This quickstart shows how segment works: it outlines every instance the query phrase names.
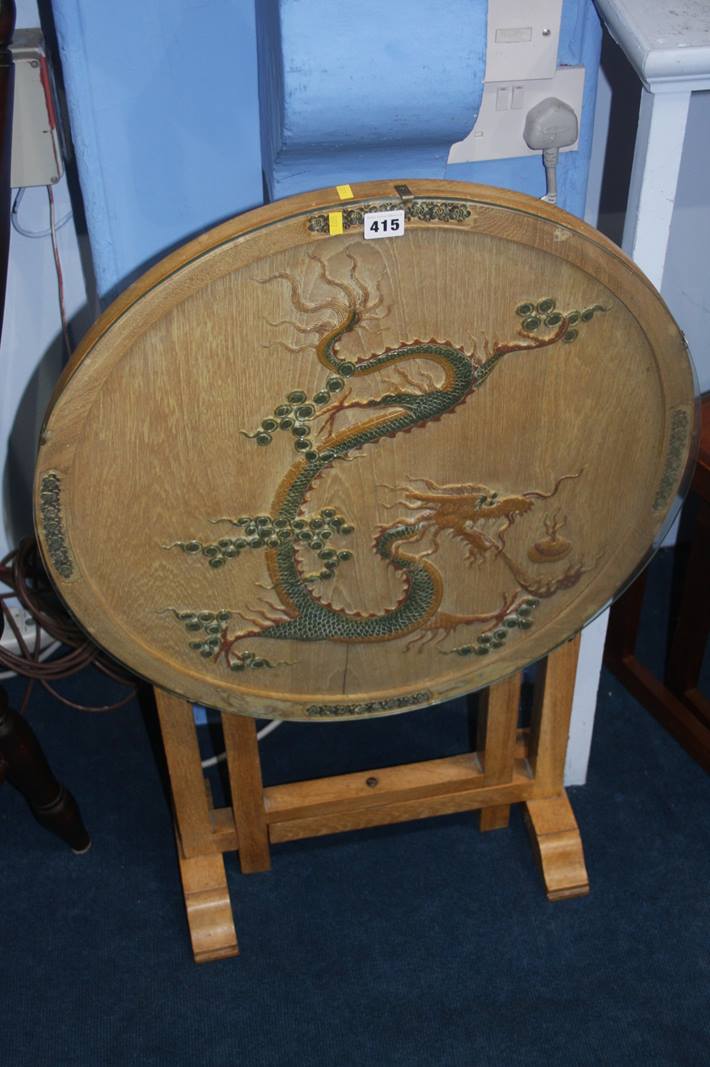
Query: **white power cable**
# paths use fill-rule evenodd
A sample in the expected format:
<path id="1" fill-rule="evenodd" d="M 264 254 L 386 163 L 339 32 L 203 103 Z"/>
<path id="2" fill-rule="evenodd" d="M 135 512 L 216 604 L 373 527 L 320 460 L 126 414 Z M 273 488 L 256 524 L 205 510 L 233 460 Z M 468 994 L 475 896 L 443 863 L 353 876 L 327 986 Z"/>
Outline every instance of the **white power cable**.
<path id="1" fill-rule="evenodd" d="M 261 740 L 267 736 L 277 728 L 283 724 L 283 720 L 273 719 L 267 725 L 257 732 L 257 740 Z M 201 765 L 203 769 L 207 769 L 216 766 L 217 764 L 226 760 L 226 752 L 223 752 L 202 761 Z"/>
<path id="2" fill-rule="evenodd" d="M 40 230 L 30 230 L 23 226 L 19 220 L 19 209 L 27 189 L 22 187 L 18 189 L 14 198 L 11 210 L 11 224 L 18 234 L 27 238 L 36 239 L 43 238 L 51 235 L 52 231 L 51 225 L 44 229 Z M 67 224 L 73 218 L 73 212 L 70 210 L 58 220 L 55 226 L 55 232 Z"/>
<path id="3" fill-rule="evenodd" d="M 556 146 L 552 148 L 545 148 L 543 151 L 543 161 L 546 175 L 547 191 L 545 195 L 541 198 L 544 202 L 556 204 L 557 200 L 557 166 L 559 150 Z"/>

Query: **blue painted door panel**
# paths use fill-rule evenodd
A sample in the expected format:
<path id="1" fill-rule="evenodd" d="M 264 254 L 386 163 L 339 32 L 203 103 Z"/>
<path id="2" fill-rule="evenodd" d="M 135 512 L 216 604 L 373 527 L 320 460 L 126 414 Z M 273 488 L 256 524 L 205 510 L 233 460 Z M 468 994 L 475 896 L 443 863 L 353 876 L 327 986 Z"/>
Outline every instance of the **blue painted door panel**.
<path id="1" fill-rule="evenodd" d="M 487 0 L 390 0 L 385 8 L 379 0 L 364 0 L 334 12 L 332 0 L 263 0 L 257 7 L 264 166 L 271 195 L 276 198 L 327 185 L 381 178 L 443 176 L 450 145 L 467 134 L 480 105 L 485 64 Z"/>
<path id="2" fill-rule="evenodd" d="M 112 295 L 155 259 L 189 237 L 234 214 L 262 203 L 254 6 L 251 0 L 212 0 L 207 4 L 184 0 L 122 0 L 121 4 L 94 0 L 53 0 L 53 10 L 78 168 L 99 291 L 104 297 Z"/>

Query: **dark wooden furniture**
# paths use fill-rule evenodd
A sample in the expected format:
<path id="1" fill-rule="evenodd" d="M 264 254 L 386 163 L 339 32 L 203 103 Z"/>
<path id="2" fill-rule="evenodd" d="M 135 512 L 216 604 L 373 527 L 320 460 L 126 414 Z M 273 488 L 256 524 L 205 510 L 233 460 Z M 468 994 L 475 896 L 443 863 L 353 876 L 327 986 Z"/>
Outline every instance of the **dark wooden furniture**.
<path id="1" fill-rule="evenodd" d="M 0 785 L 6 780 L 24 796 L 36 820 L 45 828 L 64 840 L 76 854 L 89 850 L 91 840 L 83 822 L 74 797 L 55 777 L 35 735 L 28 723 L 17 712 L 10 708 L 5 690 L 0 685 Z M 0 638 L 3 632 L 4 620 L 0 612 Z"/>
<path id="2" fill-rule="evenodd" d="M 91 840 L 83 822 L 74 797 L 54 776 L 34 733 L 27 723 L 19 714 L 9 707 L 6 692 L 0 688 L 0 782 L 6 780 L 24 796 L 36 820 L 45 828 L 59 837 L 69 845 L 75 853 L 83 853 L 89 849 Z"/>
<path id="3" fill-rule="evenodd" d="M 24 719 L 9 707 L 6 692 L 0 686 L 0 783 L 6 780 L 24 795 L 37 821 L 65 841 L 78 853 L 86 851 L 90 846 L 90 840 L 73 797 L 53 775 L 35 735 Z M 14 32 L 16 11 L 14 0 L 0 0 L 0 202 L 5 202 L 5 211 L 0 210 L 0 335 L 2 328 L 8 260 L 10 225 L 10 171 L 14 90 L 14 66 L 9 46 Z M 0 637 L 3 631 L 3 617 L 0 613 Z"/>
<path id="4" fill-rule="evenodd" d="M 708 601 L 710 586 L 710 394 L 705 394 L 702 403 L 702 425 L 698 460 L 691 486 L 690 506 L 696 506 L 691 546 L 677 616 L 670 639 L 665 675 L 661 681 L 636 656 L 637 635 L 643 606 L 646 578 L 645 573 L 639 576 L 612 609 L 604 661 L 623 684 L 686 749 L 706 769 L 710 769 L 710 700 L 699 690 L 699 680 L 710 627 L 710 607 Z"/>

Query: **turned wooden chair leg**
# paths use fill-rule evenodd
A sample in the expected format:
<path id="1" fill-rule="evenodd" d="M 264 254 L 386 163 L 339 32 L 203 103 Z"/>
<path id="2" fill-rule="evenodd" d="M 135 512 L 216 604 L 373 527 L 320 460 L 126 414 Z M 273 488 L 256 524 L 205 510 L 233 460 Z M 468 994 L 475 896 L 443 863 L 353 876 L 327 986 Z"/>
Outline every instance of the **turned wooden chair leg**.
<path id="1" fill-rule="evenodd" d="M 25 798 L 37 822 L 69 845 L 75 853 L 80 854 L 90 849 L 91 840 L 82 820 L 79 809 L 73 796 L 54 776 L 34 733 L 26 721 L 16 712 L 9 708 L 4 690 L 0 689 L 0 762 L 4 765 L 6 778 Z"/>

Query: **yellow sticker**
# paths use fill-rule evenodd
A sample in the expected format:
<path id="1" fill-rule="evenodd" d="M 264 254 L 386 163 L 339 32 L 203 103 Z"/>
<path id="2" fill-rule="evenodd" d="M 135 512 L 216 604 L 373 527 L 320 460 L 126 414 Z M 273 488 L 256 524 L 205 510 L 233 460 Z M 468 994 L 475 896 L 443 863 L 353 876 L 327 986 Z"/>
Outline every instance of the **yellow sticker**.
<path id="1" fill-rule="evenodd" d="M 328 215 L 329 231 L 330 235 L 339 235 L 343 233 L 343 214 L 340 210 L 333 212 L 329 212 Z"/>
<path id="2" fill-rule="evenodd" d="M 337 185 L 336 188 L 338 195 L 341 200 L 352 199 L 354 196 L 350 184 L 344 184 L 342 185 Z"/>

